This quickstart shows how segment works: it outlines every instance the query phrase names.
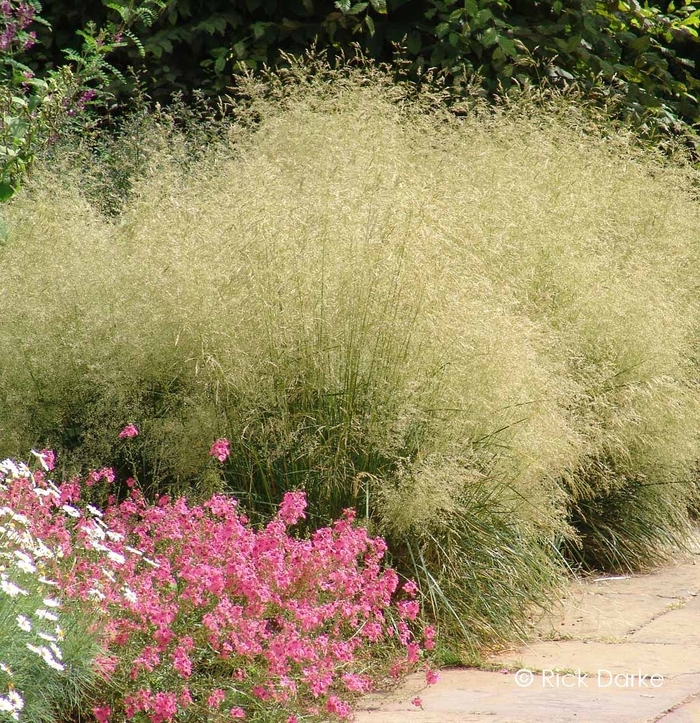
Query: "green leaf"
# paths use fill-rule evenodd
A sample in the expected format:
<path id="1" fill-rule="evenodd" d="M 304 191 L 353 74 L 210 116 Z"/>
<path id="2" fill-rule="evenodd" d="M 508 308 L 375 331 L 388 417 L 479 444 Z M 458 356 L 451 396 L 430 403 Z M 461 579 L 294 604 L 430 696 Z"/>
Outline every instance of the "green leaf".
<path id="1" fill-rule="evenodd" d="M 482 36 L 482 43 L 484 47 L 490 47 L 498 42 L 499 36 L 497 30 L 493 27 L 488 27 L 484 32 Z"/>
<path id="2" fill-rule="evenodd" d="M 477 13 L 476 17 L 476 21 L 479 26 L 482 26 L 494 19 L 494 15 L 490 10 L 486 9 L 482 9 Z"/>
<path id="3" fill-rule="evenodd" d="M 464 8 L 469 17 L 475 17 L 478 12 L 478 5 L 476 0 L 465 0 Z"/>
<path id="4" fill-rule="evenodd" d="M 700 10 L 697 10 L 694 12 L 680 23 L 681 26 L 692 26 L 696 27 L 700 26 Z"/>
<path id="5" fill-rule="evenodd" d="M 381 14 L 387 14 L 387 7 L 386 0 L 370 0 L 372 6 L 375 11 Z"/>
<path id="6" fill-rule="evenodd" d="M 443 22 L 443 23 L 438 24 L 435 30 L 437 38 L 440 39 L 444 37 L 449 31 L 450 27 L 448 23 Z"/>
<path id="7" fill-rule="evenodd" d="M 252 29 L 254 39 L 258 40 L 264 36 L 267 28 L 269 25 L 268 23 L 260 22 L 256 22 L 251 25 L 251 31 Z"/>
<path id="8" fill-rule="evenodd" d="M 370 36 L 374 36 L 375 32 L 375 25 L 374 21 L 370 15 L 365 16 L 365 24 L 367 28 L 370 35 Z"/>
<path id="9" fill-rule="evenodd" d="M 420 33 L 416 32 L 413 32 L 408 35 L 406 42 L 406 46 L 409 52 L 414 55 L 418 55 L 421 49 L 422 45 L 422 41 Z"/>
<path id="10" fill-rule="evenodd" d="M 115 3 L 107 3 L 106 7 L 113 10 L 119 14 L 121 18 L 125 23 L 129 21 L 130 17 L 130 12 L 129 8 L 119 5 Z"/>
<path id="11" fill-rule="evenodd" d="M 509 38 L 502 35 L 498 37 L 498 45 L 501 50 L 505 56 L 514 58 L 517 57 L 517 49 L 515 43 Z"/>
<path id="12" fill-rule="evenodd" d="M 0 180 L 0 203 L 8 200 L 15 194 L 16 190 L 13 186 L 6 182 Z M 2 222 L 5 232 L 6 232 L 6 225 Z M 0 232 L 3 230 L 0 226 Z"/>

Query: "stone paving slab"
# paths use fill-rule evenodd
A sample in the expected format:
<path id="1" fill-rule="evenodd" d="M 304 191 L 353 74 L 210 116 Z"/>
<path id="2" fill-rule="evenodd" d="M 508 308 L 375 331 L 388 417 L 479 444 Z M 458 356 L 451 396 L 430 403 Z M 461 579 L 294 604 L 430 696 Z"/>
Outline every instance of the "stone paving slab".
<path id="1" fill-rule="evenodd" d="M 684 644 L 642 643 L 629 642 L 614 644 L 580 641 L 558 641 L 536 643 L 510 653 L 501 654 L 492 658 L 492 662 L 515 668 L 526 668 L 534 670 L 579 670 L 594 674 L 599 670 L 610 670 L 613 674 L 624 673 L 633 673 L 651 676 L 657 674 L 666 677 L 670 677 L 686 674 L 700 673 L 700 646 L 689 646 Z"/>
<path id="2" fill-rule="evenodd" d="M 652 621 L 631 635 L 629 639 L 634 642 L 651 643 L 667 643 L 692 646 L 700 646 L 700 596 L 696 596 L 682 607 L 672 610 Z"/>
<path id="3" fill-rule="evenodd" d="M 537 623 L 537 631 L 544 638 L 604 639 L 611 638 L 622 638 L 645 625 L 655 618 L 667 612 L 669 606 L 684 601 L 684 598 L 671 598 L 638 594 L 624 594 L 606 591 L 590 591 L 583 587 L 572 590 L 559 607 Z"/>
<path id="4" fill-rule="evenodd" d="M 700 697 L 689 701 L 675 710 L 661 717 L 656 723 L 700 723 Z"/>
<path id="5" fill-rule="evenodd" d="M 700 675 L 664 680 L 659 688 L 615 687 L 601 689 L 594 685 L 567 688 L 562 679 L 560 686 L 545 684 L 537 676 L 529 687 L 519 687 L 514 674 L 471 670 L 444 670 L 437 685 L 425 689 L 423 676 L 413 676 L 406 682 L 400 696 L 367 700 L 356 716 L 356 723 L 643 723 L 660 719 L 667 723 L 678 723 L 664 718 L 665 712 L 700 689 Z M 413 706 L 410 701 L 417 694 L 422 700 L 422 709 Z"/>
<path id="6" fill-rule="evenodd" d="M 620 594 L 649 595 L 671 598 L 686 598 L 700 594 L 700 564 L 692 561 L 666 568 L 662 571 L 641 575 L 619 576 L 607 576 L 600 578 L 594 578 L 584 583 L 590 591 L 607 592 L 612 592 Z"/>

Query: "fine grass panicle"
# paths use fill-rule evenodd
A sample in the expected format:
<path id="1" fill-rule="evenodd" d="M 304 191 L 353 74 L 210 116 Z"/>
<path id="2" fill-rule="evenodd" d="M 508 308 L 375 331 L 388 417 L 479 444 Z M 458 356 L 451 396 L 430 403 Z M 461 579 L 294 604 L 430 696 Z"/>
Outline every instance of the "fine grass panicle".
<path id="1" fill-rule="evenodd" d="M 451 116 L 434 99 L 391 84 L 379 73 L 344 68 L 298 83 L 298 69 L 263 86 L 251 82 L 241 122 L 230 122 L 230 141 L 185 167 L 167 154 L 170 143 L 149 142 L 154 151 L 119 215 L 105 219 L 80 193 L 80 182 L 44 169 L 4 210 L 8 229 L 0 288 L 0 400 L 0 454 L 20 454 L 29 447 L 56 447 L 65 470 L 110 462 L 124 474 L 136 473 L 150 494 L 175 489 L 196 497 L 224 488 L 236 494 L 253 514 L 267 515 L 289 488 L 306 488 L 310 525 L 319 525 L 352 505 L 389 538 L 397 565 L 421 581 L 423 596 L 437 618 L 471 644 L 509 637 L 525 620 L 528 603 L 545 601 L 565 568 L 560 552 L 592 566 L 637 567 L 658 560 L 688 532 L 688 509 L 698 498 L 692 471 L 698 455 L 697 277 L 698 211 L 691 172 L 638 150 L 624 133 L 612 138 L 571 103 L 553 99 L 540 107 L 524 97 L 515 105 Z M 222 466 L 207 455 L 212 440 L 228 437 L 232 454 Z M 142 431 L 135 439 L 118 440 L 118 431 L 129 421 Z"/>

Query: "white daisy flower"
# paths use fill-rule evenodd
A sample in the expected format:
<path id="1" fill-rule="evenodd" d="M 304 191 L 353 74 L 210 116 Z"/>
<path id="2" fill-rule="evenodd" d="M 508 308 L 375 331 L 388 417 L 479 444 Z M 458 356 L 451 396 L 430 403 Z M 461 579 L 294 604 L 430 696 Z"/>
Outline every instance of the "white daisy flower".
<path id="1" fill-rule="evenodd" d="M 59 620 L 58 616 L 53 613 L 43 609 L 37 609 L 34 614 L 36 617 L 54 622 L 56 622 Z"/>
<path id="2" fill-rule="evenodd" d="M 64 671 L 64 666 L 60 662 L 56 661 L 50 649 L 44 646 L 38 647 L 27 642 L 26 646 L 29 650 L 37 654 L 52 668 L 59 671 Z"/>
<path id="3" fill-rule="evenodd" d="M 101 528 L 96 525 L 92 525 L 92 526 L 84 528 L 91 539 L 101 540 L 105 540 L 105 532 Z"/>
<path id="4" fill-rule="evenodd" d="M 15 690 L 8 691 L 7 697 L 14 705 L 15 709 L 20 710 L 24 708 L 24 701 L 19 693 Z"/>
<path id="5" fill-rule="evenodd" d="M 124 564 L 125 560 L 124 556 L 119 553 L 110 550 L 108 554 L 109 559 L 118 564 Z"/>
<path id="6" fill-rule="evenodd" d="M 11 597 L 15 597 L 20 594 L 24 595 L 28 595 L 28 592 L 19 587 L 9 580 L 4 577 L 0 581 L 0 588 L 3 592 Z"/>
<path id="7" fill-rule="evenodd" d="M 125 598 L 128 602 L 133 603 L 137 602 L 137 597 L 136 593 L 127 586 L 124 586 L 122 589 L 124 593 Z"/>
<path id="8" fill-rule="evenodd" d="M 0 462 L 0 471 L 6 472 L 10 472 L 14 477 L 19 477 L 20 475 L 19 469 L 13 461 L 9 459 Z"/>
<path id="9" fill-rule="evenodd" d="M 36 572 L 36 567 L 33 562 L 33 561 L 27 554 L 22 551 L 16 550 L 14 553 L 18 561 L 15 563 L 18 568 L 27 573 L 32 573 Z"/>

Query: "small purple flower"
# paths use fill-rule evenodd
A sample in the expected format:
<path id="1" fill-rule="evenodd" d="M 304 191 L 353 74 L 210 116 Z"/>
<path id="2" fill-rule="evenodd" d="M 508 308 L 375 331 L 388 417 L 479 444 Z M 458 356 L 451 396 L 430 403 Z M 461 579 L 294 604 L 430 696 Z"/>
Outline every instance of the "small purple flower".
<path id="1" fill-rule="evenodd" d="M 6 27 L 4 31 L 0 35 L 0 50 L 6 50 L 11 44 L 15 37 L 16 33 L 14 24 L 10 23 Z"/>
<path id="2" fill-rule="evenodd" d="M 20 29 L 26 28 L 33 20 L 35 16 L 35 10 L 32 6 L 24 4 L 19 4 L 17 11 L 16 16 Z"/>
<path id="3" fill-rule="evenodd" d="M 36 44 L 37 38 L 36 33 L 32 30 L 26 37 L 24 41 L 23 50 L 27 50 Z"/>
<path id="4" fill-rule="evenodd" d="M 82 94 L 78 102 L 83 106 L 88 102 L 95 98 L 97 96 L 97 92 L 93 89 L 89 89 Z"/>

